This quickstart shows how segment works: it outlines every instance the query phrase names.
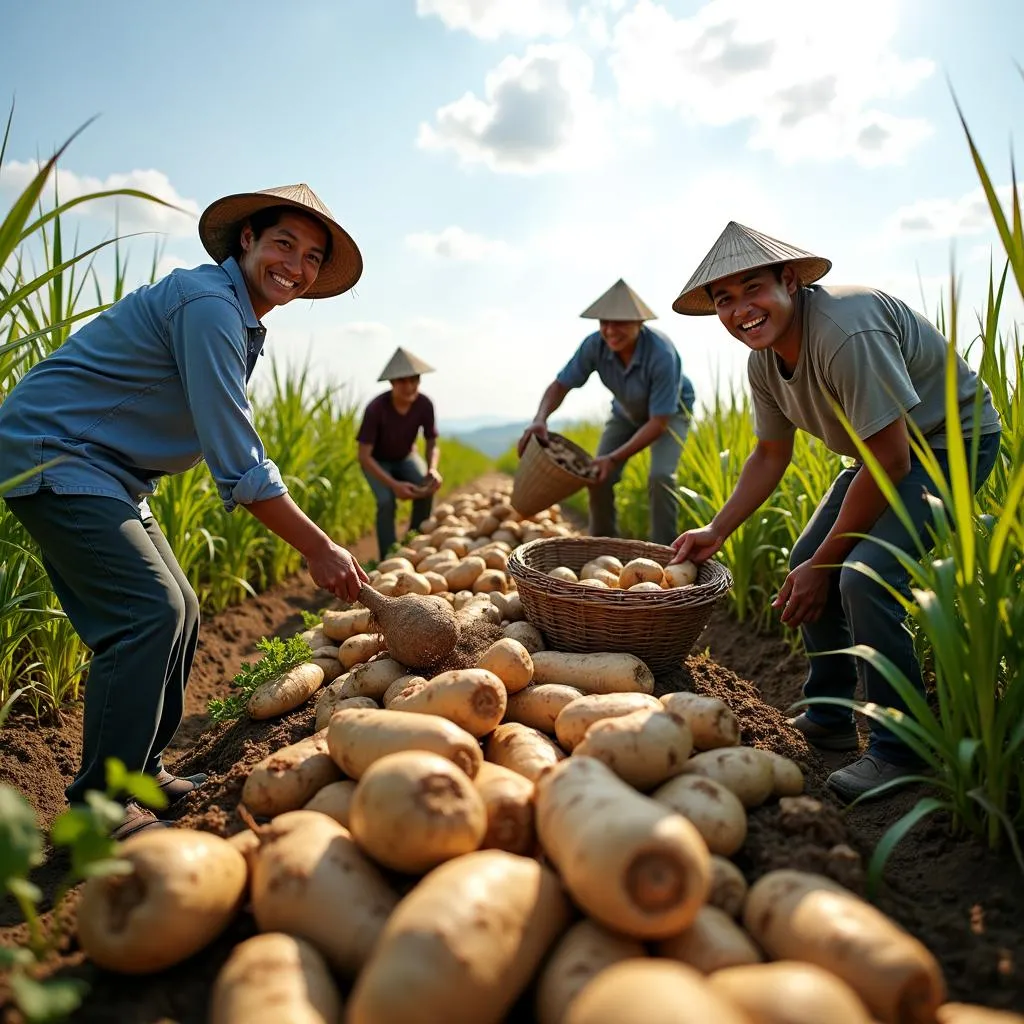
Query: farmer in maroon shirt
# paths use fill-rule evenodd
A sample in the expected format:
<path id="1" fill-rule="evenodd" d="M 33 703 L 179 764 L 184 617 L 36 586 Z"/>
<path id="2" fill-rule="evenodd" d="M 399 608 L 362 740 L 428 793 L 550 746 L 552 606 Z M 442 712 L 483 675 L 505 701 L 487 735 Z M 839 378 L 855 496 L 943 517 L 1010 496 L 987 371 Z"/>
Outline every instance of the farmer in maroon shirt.
<path id="1" fill-rule="evenodd" d="M 378 379 L 391 382 L 391 390 L 375 397 L 368 405 L 357 437 L 360 464 L 372 490 L 377 504 L 376 527 L 380 558 L 384 558 L 396 540 L 396 503 L 400 499 L 413 501 L 410 528 L 415 529 L 430 515 L 433 496 L 443 480 L 436 467 L 440 458 L 433 403 L 419 391 L 420 375 L 434 369 L 402 348 L 398 348 Z M 426 462 L 414 448 L 420 429 L 425 437 Z"/>

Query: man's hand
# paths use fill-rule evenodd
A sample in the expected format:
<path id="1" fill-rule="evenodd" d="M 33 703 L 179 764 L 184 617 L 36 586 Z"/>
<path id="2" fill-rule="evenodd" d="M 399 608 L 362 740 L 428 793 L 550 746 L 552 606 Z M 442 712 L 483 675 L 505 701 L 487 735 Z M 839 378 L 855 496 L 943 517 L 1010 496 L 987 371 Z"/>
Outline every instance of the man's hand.
<path id="1" fill-rule="evenodd" d="M 588 486 L 599 486 L 605 483 L 609 476 L 616 469 L 616 461 L 609 455 L 595 457 L 592 461 L 591 466 L 595 472 L 592 481 Z"/>
<path id="2" fill-rule="evenodd" d="M 392 489 L 397 498 L 401 500 L 413 500 L 421 496 L 419 487 L 414 484 L 401 481 L 395 481 Z"/>
<path id="3" fill-rule="evenodd" d="M 314 557 L 307 560 L 308 569 L 315 585 L 329 591 L 344 601 L 355 601 L 362 585 L 369 581 L 365 572 L 349 551 L 330 541 L 328 546 Z"/>
<path id="4" fill-rule="evenodd" d="M 719 551 L 726 538 L 720 534 L 711 524 L 701 528 L 692 529 L 683 533 L 670 545 L 677 551 L 669 564 L 676 564 L 687 560 L 698 563 L 708 560 Z"/>
<path id="5" fill-rule="evenodd" d="M 426 493 L 434 493 L 439 489 L 443 482 L 443 477 L 437 469 L 432 469 L 427 472 L 425 482 L 423 486 Z"/>
<path id="6" fill-rule="evenodd" d="M 518 443 L 517 450 L 520 458 L 524 452 L 530 437 L 535 435 L 538 441 L 542 446 L 547 447 L 549 443 L 548 431 L 546 422 L 535 420 L 525 429 Z"/>
<path id="7" fill-rule="evenodd" d="M 815 622 L 821 617 L 828 599 L 832 570 L 822 566 L 817 566 L 808 560 L 800 564 L 789 573 L 772 605 L 776 609 L 783 608 L 781 622 L 794 629 L 806 622 Z"/>

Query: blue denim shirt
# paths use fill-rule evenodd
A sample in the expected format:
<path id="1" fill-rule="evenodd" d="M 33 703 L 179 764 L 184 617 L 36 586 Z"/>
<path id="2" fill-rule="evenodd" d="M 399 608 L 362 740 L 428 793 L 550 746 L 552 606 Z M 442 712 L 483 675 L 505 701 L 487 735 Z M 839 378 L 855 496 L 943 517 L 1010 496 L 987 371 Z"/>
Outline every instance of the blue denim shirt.
<path id="1" fill-rule="evenodd" d="M 45 486 L 58 493 L 101 495 L 142 505 L 161 476 L 183 472 L 205 458 L 226 509 L 287 493 L 278 468 L 268 458 L 254 426 L 246 387 L 267 335 L 255 314 L 238 263 L 232 258 L 221 264 L 174 271 L 155 284 L 139 288 L 70 336 L 60 348 L 30 369 L 0 405 L 0 481 L 15 476 L 61 455 L 63 460 L 9 492 L 10 496 L 28 495 Z"/>
<path id="2" fill-rule="evenodd" d="M 614 398 L 612 412 L 640 427 L 653 416 L 671 416 L 681 412 L 687 415 L 692 411 L 695 399 L 692 384 L 683 372 L 680 356 L 670 339 L 659 331 L 644 325 L 641 329 L 633 356 L 627 367 L 607 345 L 598 331 L 585 338 L 571 359 L 556 377 L 557 382 L 569 389 L 581 387 L 595 370 Z"/>

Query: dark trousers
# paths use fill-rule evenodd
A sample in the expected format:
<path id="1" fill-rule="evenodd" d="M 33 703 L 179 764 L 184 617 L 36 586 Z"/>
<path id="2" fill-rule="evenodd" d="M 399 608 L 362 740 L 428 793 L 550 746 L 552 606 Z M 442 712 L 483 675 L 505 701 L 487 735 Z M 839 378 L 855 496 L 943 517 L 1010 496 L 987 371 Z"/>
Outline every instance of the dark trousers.
<path id="1" fill-rule="evenodd" d="M 370 474 L 364 471 L 377 505 L 376 530 L 380 560 L 384 559 L 391 548 L 396 542 L 396 521 L 397 499 L 393 491 Z M 377 460 L 379 465 L 394 479 L 419 486 L 426 481 L 427 465 L 418 452 L 412 451 L 406 458 L 393 461 Z M 410 523 L 410 529 L 418 529 L 421 523 L 431 515 L 433 494 L 413 501 Z"/>
<path id="2" fill-rule="evenodd" d="M 43 562 L 56 594 L 73 627 L 92 652 L 85 688 L 82 765 L 66 792 L 69 802 L 80 801 L 88 789 L 105 790 L 105 760 L 116 757 L 130 770 L 156 774 L 162 769 L 162 754 L 182 720 L 185 691 L 199 636 L 199 601 L 154 519 L 143 520 L 139 512 L 126 502 L 107 497 L 59 494 L 43 489 L 35 495 L 6 499 L 9 507 L 41 549 Z"/>
<path id="3" fill-rule="evenodd" d="M 858 644 L 868 645 L 890 659 L 919 692 L 924 692 L 923 680 L 902 606 L 890 592 L 855 567 L 856 563 L 864 563 L 904 596 L 910 598 L 909 576 L 893 552 L 876 541 L 885 542 L 907 553 L 917 553 L 914 541 L 892 508 L 886 510 L 847 556 L 841 569 L 832 573 L 828 603 L 819 621 L 801 626 L 809 661 L 809 673 L 803 691 L 805 697 L 838 697 L 852 699 L 860 677 L 865 700 L 904 711 L 908 710 L 882 674 L 854 655 L 826 653 Z M 793 547 L 790 561 L 791 569 L 810 558 L 831 530 L 857 469 L 851 468 L 841 471 Z M 930 535 L 925 527 L 933 515 L 926 499 L 931 481 L 919 460 L 912 455 L 910 471 L 896 487 L 919 534 L 930 548 Z M 893 733 L 871 720 L 869 750 L 890 763 L 914 764 L 917 758 Z M 980 438 L 977 468 L 973 482 L 975 491 L 985 482 L 998 459 L 1000 436 L 997 432 Z M 852 711 L 832 705 L 810 705 L 807 716 L 825 727 L 844 728 L 853 723 Z M 936 449 L 934 453 L 948 479 L 948 452 Z"/>

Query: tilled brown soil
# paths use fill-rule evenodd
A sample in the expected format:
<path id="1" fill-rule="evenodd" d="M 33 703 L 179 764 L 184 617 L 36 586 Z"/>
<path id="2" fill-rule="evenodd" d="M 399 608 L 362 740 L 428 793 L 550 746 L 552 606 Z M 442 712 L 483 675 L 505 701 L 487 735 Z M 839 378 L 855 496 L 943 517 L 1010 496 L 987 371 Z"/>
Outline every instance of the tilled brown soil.
<path id="1" fill-rule="evenodd" d="M 913 794 L 844 813 L 823 793 L 823 778 L 832 767 L 785 724 L 784 710 L 798 695 L 806 664 L 776 639 L 761 637 L 717 612 L 695 648 L 711 655 L 695 654 L 679 670 L 659 677 L 657 693 L 683 688 L 722 697 L 733 707 L 741 722 L 744 742 L 776 750 L 804 765 L 810 799 L 783 810 L 775 801 L 751 813 L 748 839 L 736 861 L 751 879 L 781 865 L 822 872 L 863 892 L 863 861 L 886 828 L 915 802 Z M 925 942 L 942 962 L 953 996 L 991 1006 L 1024 1010 L 1024 987 L 1021 876 L 1010 858 L 987 853 L 974 841 L 953 839 L 939 819 L 919 825 L 893 855 L 879 905 Z M 308 706 L 276 721 L 207 725 L 205 702 L 227 692 L 227 683 L 243 661 L 256 657 L 254 643 L 262 635 L 287 634 L 301 627 L 301 610 L 320 610 L 327 602 L 302 573 L 278 588 L 204 623 L 202 641 L 172 764 L 179 772 L 206 771 L 211 781 L 176 810 L 182 824 L 229 835 L 244 827 L 235 810 L 248 768 L 268 753 L 312 732 L 312 709 Z M 211 983 L 232 946 L 256 931 L 249 913 L 242 913 L 219 940 L 183 964 L 152 977 L 118 977 L 86 964 L 71 938 L 52 967 L 58 975 L 84 977 L 92 991 L 73 1021 L 136 1024 L 203 1022 Z M 0 734 L 0 780 L 17 786 L 31 801 L 47 824 L 63 807 L 63 791 L 77 764 L 81 713 L 72 709 L 60 723 L 42 724 L 15 717 Z M 8 899 L 0 913 L 0 942 L 7 944 L 24 937 L 15 907 Z M 67 864 L 53 855 L 34 877 L 45 893 L 52 893 Z M 528 998 L 509 1020 L 530 1020 Z M 18 1020 L 8 1006 L 2 1019 Z"/>

